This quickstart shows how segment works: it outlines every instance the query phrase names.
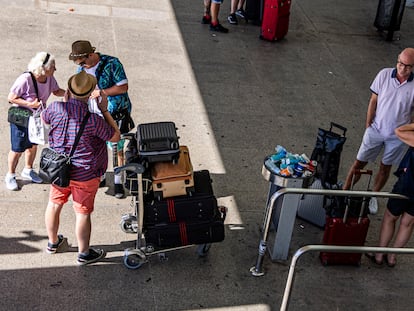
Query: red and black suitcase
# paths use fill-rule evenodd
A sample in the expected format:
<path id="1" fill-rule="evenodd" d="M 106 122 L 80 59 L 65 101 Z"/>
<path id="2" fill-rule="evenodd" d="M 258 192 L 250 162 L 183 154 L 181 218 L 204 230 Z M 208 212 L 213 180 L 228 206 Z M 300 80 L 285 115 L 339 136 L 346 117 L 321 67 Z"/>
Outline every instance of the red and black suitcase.
<path id="1" fill-rule="evenodd" d="M 337 201 L 341 203 L 338 209 L 341 210 L 343 206 L 344 208 L 343 212 L 332 210 L 331 215 L 335 216 L 333 217 L 329 215 L 326 217 L 326 221 L 323 239 L 323 244 L 327 245 L 348 246 L 364 246 L 370 222 L 368 215 L 368 206 L 370 198 L 362 197 L 363 198 L 339 197 Z M 345 253 L 321 252 L 319 257 L 323 265 L 353 265 L 360 266 L 362 253 Z M 369 175 L 368 190 L 372 174 L 372 170 L 361 170 L 356 173 Z M 355 215 L 356 211 L 359 211 L 357 216 Z M 354 178 L 351 183 L 354 184 Z"/>
<path id="2" fill-rule="evenodd" d="M 137 128 L 137 136 L 138 152 L 142 160 L 149 163 L 160 162 L 177 162 L 179 157 L 179 138 L 177 135 L 177 129 L 174 122 L 166 121 L 168 122 L 159 122 L 139 124 Z"/>
<path id="3" fill-rule="evenodd" d="M 184 221 L 207 221 L 215 218 L 219 212 L 216 198 L 213 193 L 211 177 L 208 170 L 194 171 L 194 191 L 191 195 L 179 196 L 159 200 L 155 198 L 144 203 L 144 226 L 147 227 L 162 223 L 172 223 Z"/>
<path id="4" fill-rule="evenodd" d="M 224 218 L 220 216 L 215 219 L 208 221 L 186 222 L 185 221 L 174 223 L 161 223 L 147 228 L 145 232 L 145 239 L 147 246 L 152 245 L 156 247 L 176 247 L 194 244 L 205 244 L 219 242 L 223 241 L 225 236 L 224 223 Z"/>
<path id="5" fill-rule="evenodd" d="M 288 31 L 291 5 L 291 0 L 264 0 L 263 17 L 261 28 L 261 33 L 260 38 L 264 40 L 273 41 L 279 40 L 285 37 Z"/>

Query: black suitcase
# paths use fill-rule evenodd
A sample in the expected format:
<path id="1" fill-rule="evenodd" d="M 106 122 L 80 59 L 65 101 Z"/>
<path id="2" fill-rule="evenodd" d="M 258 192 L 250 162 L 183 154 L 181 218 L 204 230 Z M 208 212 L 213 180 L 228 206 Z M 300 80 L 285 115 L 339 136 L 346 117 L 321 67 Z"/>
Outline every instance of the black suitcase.
<path id="1" fill-rule="evenodd" d="M 224 223 L 224 219 L 219 218 L 210 221 L 192 222 L 164 223 L 155 225 L 147 228 L 145 232 L 145 239 L 147 246 L 152 245 L 158 247 L 176 247 L 194 244 L 205 244 L 219 242 L 223 241 L 225 236 Z"/>
<path id="2" fill-rule="evenodd" d="M 160 122 L 139 124 L 137 128 L 137 135 L 138 151 L 143 161 L 150 163 L 159 162 L 176 162 L 179 157 L 179 138 L 177 135 L 177 129 L 174 122 Z"/>
<path id="3" fill-rule="evenodd" d="M 406 3 L 406 0 L 379 0 L 374 25 L 379 31 L 388 31 L 386 39 L 388 41 L 392 41 L 394 31 L 399 31 Z"/>
<path id="4" fill-rule="evenodd" d="M 144 227 L 152 226 L 152 225 L 160 223 L 171 223 L 183 221 L 202 221 L 211 220 L 219 214 L 217 202 L 216 198 L 213 193 L 211 178 L 208 170 L 194 171 L 194 187 L 195 191 L 191 195 L 173 197 L 160 200 L 155 198 L 144 203 Z"/>
<path id="5" fill-rule="evenodd" d="M 248 21 L 254 25 L 256 25 L 260 26 L 262 21 L 263 13 L 263 0 L 246 0 L 245 12 L 247 17 Z"/>

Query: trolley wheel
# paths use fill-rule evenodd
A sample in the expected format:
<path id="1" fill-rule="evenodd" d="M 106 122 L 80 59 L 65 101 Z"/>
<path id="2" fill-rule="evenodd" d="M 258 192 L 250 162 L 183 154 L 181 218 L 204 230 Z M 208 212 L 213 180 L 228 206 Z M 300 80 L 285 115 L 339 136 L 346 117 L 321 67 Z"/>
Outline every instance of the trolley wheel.
<path id="1" fill-rule="evenodd" d="M 137 249 L 126 249 L 124 253 L 123 261 L 125 266 L 129 269 L 137 269 L 141 267 L 147 260 L 145 255 L 141 250 Z"/>
<path id="2" fill-rule="evenodd" d="M 199 257 L 205 257 L 208 253 L 211 247 L 211 244 L 202 244 L 197 246 L 197 253 Z"/>
<path id="3" fill-rule="evenodd" d="M 137 230 L 136 230 L 134 225 L 136 225 L 137 221 L 136 217 L 132 215 L 124 215 L 121 220 L 120 225 L 122 231 L 126 233 L 137 233 Z"/>

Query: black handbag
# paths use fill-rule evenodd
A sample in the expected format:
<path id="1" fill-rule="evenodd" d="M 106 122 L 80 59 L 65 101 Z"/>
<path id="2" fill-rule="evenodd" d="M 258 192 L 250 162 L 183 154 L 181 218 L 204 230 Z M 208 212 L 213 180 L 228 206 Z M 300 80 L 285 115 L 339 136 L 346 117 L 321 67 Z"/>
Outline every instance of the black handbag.
<path id="1" fill-rule="evenodd" d="M 111 115 L 114 120 L 117 124 L 119 129 L 120 129 L 121 134 L 123 134 L 127 133 L 135 127 L 134 121 L 133 120 L 127 108 L 117 111 L 113 112 Z"/>
<path id="2" fill-rule="evenodd" d="M 17 106 L 13 106 L 9 108 L 8 113 L 8 122 L 11 123 L 15 124 L 15 125 L 27 128 L 28 126 L 29 119 L 32 114 L 32 110 Z M 38 98 L 38 88 L 37 83 L 33 74 L 33 73 L 29 72 L 31 76 L 36 93 L 36 94 Z"/>
<path id="3" fill-rule="evenodd" d="M 85 116 L 74 142 L 69 155 L 59 153 L 52 149 L 47 147 L 42 150 L 40 158 L 40 166 L 39 175 L 45 183 L 51 183 L 58 186 L 63 187 L 69 186 L 70 180 L 71 159 L 73 155 L 83 131 L 87 121 L 90 115 L 89 111 Z"/>

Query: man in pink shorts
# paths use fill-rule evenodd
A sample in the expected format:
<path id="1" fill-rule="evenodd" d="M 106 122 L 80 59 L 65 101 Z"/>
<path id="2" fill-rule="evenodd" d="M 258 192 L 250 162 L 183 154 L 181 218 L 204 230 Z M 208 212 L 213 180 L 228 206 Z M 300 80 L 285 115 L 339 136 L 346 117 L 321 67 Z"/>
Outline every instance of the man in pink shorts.
<path id="1" fill-rule="evenodd" d="M 45 222 L 49 240 L 46 251 L 51 254 L 56 253 L 65 240 L 62 234 L 58 234 L 61 210 L 71 195 L 76 216 L 75 229 L 78 245 L 78 253 L 77 264 L 82 265 L 89 264 L 104 258 L 106 254 L 104 250 L 90 248 L 91 226 L 91 214 L 94 209 L 94 201 L 100 182 L 100 178 L 107 169 L 107 154 L 106 141 L 118 142 L 120 138 L 120 131 L 107 108 L 107 98 L 103 93 L 102 100 L 97 104 L 104 118 L 94 113 L 90 114 L 71 160 L 70 182 L 68 187 L 62 187 L 52 184 L 50 188 L 49 202 L 45 214 Z M 89 111 L 87 102 L 90 95 L 95 88 L 97 82 L 95 77 L 82 71 L 70 78 L 68 82 L 69 100 L 64 102 L 53 101 L 41 115 L 46 124 L 50 124 L 49 144 L 51 148 L 60 153 L 69 154 L 75 140 L 76 135 L 82 122 Z"/>

